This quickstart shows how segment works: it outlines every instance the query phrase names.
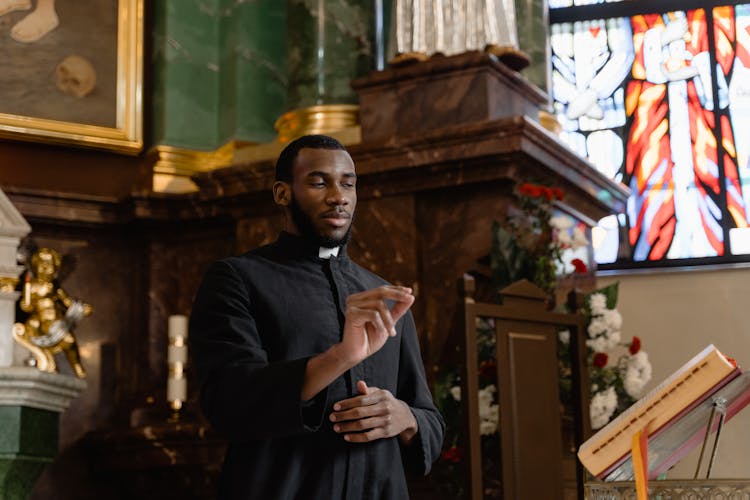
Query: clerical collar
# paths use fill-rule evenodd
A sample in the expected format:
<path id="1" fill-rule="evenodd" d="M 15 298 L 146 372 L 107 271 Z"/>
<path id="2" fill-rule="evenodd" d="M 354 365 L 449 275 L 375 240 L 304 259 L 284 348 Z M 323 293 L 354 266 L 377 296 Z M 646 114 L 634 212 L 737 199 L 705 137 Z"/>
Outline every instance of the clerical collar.
<path id="1" fill-rule="evenodd" d="M 332 248 L 318 246 L 310 240 L 301 236 L 282 231 L 279 235 L 277 242 L 283 249 L 291 255 L 306 257 L 312 257 L 322 259 L 339 258 L 346 255 L 346 251 L 345 246 L 340 246 Z"/>
<path id="2" fill-rule="evenodd" d="M 340 247 L 336 246 L 338 247 L 331 248 L 325 247 L 319 247 L 319 252 L 318 256 L 323 259 L 329 259 L 333 256 L 338 256 Z"/>

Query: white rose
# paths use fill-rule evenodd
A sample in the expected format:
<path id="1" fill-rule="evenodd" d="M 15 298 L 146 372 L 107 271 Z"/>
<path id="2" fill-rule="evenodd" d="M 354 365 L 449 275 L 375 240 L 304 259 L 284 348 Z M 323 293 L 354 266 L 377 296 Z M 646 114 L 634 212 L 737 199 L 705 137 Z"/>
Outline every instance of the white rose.
<path id="1" fill-rule="evenodd" d="M 610 329 L 616 330 L 620 330 L 622 326 L 622 317 L 620 313 L 615 309 L 606 309 L 602 314 L 604 320 L 607 324 Z"/>
<path id="2" fill-rule="evenodd" d="M 605 295 L 601 293 L 596 293 L 591 295 L 589 302 L 590 308 L 593 315 L 599 315 L 603 313 L 606 308 L 607 304 Z"/>
<path id="3" fill-rule="evenodd" d="M 455 401 L 460 401 L 461 399 L 461 387 L 459 386 L 453 386 L 450 390 L 450 392 Z"/>
<path id="4" fill-rule="evenodd" d="M 570 331 L 568 330 L 563 330 L 559 332 L 558 333 L 558 337 L 560 341 L 564 344 L 569 344 L 570 338 Z"/>
<path id="5" fill-rule="evenodd" d="M 594 338 L 604 334 L 608 331 L 608 325 L 602 316 L 597 316 L 592 318 L 588 326 L 587 331 L 590 338 Z"/>
<path id="6" fill-rule="evenodd" d="M 614 387 L 610 387 L 605 391 L 597 393 L 592 397 L 590 408 L 590 413 L 592 429 L 599 429 L 608 423 L 617 407 L 617 396 Z"/>
<path id="7" fill-rule="evenodd" d="M 652 368 L 645 351 L 640 351 L 634 355 L 630 356 L 624 369 L 623 378 L 623 386 L 628 395 L 634 398 L 638 398 L 646 384 L 650 381 L 652 374 Z"/>

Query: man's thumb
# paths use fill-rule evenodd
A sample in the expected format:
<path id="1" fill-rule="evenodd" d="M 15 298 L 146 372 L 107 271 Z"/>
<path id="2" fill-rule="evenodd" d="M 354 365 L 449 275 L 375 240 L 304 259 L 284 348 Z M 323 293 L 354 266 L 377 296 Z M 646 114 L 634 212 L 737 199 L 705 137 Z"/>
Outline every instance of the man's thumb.
<path id="1" fill-rule="evenodd" d="M 358 381 L 356 385 L 357 391 L 360 395 L 364 395 L 368 394 L 369 389 L 365 381 L 361 380 L 359 381 Z"/>

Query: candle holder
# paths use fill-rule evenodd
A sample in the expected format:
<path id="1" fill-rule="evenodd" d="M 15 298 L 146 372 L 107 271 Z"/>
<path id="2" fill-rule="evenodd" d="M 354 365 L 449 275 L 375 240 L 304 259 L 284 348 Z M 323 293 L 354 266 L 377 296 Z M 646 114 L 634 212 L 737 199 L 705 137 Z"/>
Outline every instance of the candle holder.
<path id="1" fill-rule="evenodd" d="M 169 421 L 174 422 L 178 421 L 185 402 L 187 398 L 187 382 L 184 371 L 188 359 L 187 342 L 187 317 L 183 315 L 171 315 L 168 320 L 168 336 L 169 340 L 167 361 L 168 365 L 168 373 L 166 399 L 172 412 Z"/>

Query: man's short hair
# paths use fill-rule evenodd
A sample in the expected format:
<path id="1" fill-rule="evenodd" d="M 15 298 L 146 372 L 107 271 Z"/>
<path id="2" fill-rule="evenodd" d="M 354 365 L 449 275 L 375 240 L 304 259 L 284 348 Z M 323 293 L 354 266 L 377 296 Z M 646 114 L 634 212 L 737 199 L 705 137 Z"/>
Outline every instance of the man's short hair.
<path id="1" fill-rule="evenodd" d="M 337 139 L 324 135 L 306 135 L 294 140 L 287 145 L 281 153 L 276 163 L 275 170 L 275 180 L 291 183 L 293 179 L 293 166 L 300 150 L 304 148 L 318 149 L 341 150 L 347 150 Z"/>

